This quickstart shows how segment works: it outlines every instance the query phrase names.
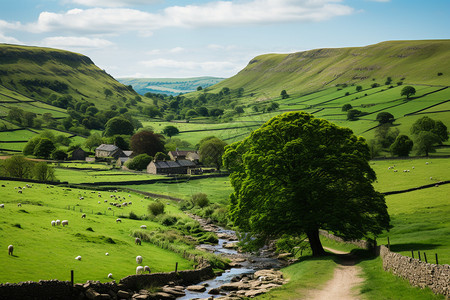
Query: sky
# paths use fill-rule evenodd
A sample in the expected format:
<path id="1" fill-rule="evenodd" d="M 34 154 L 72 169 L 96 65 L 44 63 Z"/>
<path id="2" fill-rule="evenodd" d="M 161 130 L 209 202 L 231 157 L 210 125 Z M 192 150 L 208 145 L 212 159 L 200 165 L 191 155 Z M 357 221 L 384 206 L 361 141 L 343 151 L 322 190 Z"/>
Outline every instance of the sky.
<path id="1" fill-rule="evenodd" d="M 127 77 L 156 78 L 180 78 L 204 76 L 231 77 L 244 68 L 253 57 L 269 53 L 289 53 L 321 48 L 351 47 L 368 45 L 390 40 L 448 39 L 450 34 L 450 0 L 221 0 L 176 1 L 172 0 L 1 0 L 0 5 L 0 43 L 49 47 L 73 51 L 90 57 L 96 65 L 116 78 Z"/>

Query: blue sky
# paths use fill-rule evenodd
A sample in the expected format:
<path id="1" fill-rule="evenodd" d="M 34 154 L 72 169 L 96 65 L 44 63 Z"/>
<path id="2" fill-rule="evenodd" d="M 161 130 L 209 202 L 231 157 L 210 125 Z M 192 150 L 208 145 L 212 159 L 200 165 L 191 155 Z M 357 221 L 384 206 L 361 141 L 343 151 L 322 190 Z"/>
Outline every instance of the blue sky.
<path id="1" fill-rule="evenodd" d="M 0 2 L 0 43 L 6 43 L 50 47 L 73 51 L 89 56 L 97 65 L 115 77 L 147 77 L 151 78 L 208 76 L 229 77 L 240 71 L 255 56 L 268 53 L 288 53 L 320 48 L 363 46 L 389 40 L 449 39 L 450 29 L 450 0 L 444 0 L 226 0 L 219 1 L 213 0 L 183 1 L 165 0 L 16 0 Z"/>

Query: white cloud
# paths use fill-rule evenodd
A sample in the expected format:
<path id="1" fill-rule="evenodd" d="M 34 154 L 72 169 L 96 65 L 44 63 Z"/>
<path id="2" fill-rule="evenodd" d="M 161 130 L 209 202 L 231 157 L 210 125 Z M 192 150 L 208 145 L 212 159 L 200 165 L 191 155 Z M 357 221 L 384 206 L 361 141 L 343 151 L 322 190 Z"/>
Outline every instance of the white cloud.
<path id="1" fill-rule="evenodd" d="M 24 44 L 17 39 L 13 37 L 7 36 L 6 36 L 0 32 L 0 43 L 15 44 Z"/>
<path id="2" fill-rule="evenodd" d="M 162 0 L 70 0 L 69 2 L 86 6 L 93 7 L 123 7 L 133 5 L 146 5 L 160 2 Z"/>
<path id="3" fill-rule="evenodd" d="M 231 26 L 247 24 L 252 25 L 274 23 L 299 22 L 313 22 L 326 20 L 338 16 L 348 15 L 354 12 L 353 8 L 340 4 L 338 0 L 252 0 L 250 1 L 215 1 L 200 5 L 171 6 L 158 13 L 151 13 L 135 9 L 121 8 L 105 8 L 73 9 L 64 13 L 42 12 L 36 23 L 26 25 L 27 30 L 34 32 L 45 32 L 60 31 L 96 34 L 108 33 L 115 34 L 122 32 L 138 31 L 142 35 L 149 35 L 153 30 L 169 27 L 194 27 Z M 94 1 L 76 0 L 92 3 Z M 124 3 L 127 1 L 118 1 Z"/>
<path id="4" fill-rule="evenodd" d="M 160 67 L 167 68 L 176 69 L 180 70 L 180 72 L 188 70 L 200 70 L 206 72 L 221 70 L 226 70 L 235 68 L 235 64 L 227 61 L 207 61 L 203 62 L 191 61 L 180 61 L 169 59 L 165 59 L 161 58 L 159 59 L 149 60 L 140 62 L 145 66 L 151 68 L 162 68 Z"/>
<path id="5" fill-rule="evenodd" d="M 185 50 L 184 48 L 180 47 L 176 47 L 171 49 L 170 48 L 169 53 L 170 53 L 174 54 L 184 52 Z"/>
<path id="6" fill-rule="evenodd" d="M 41 44 L 47 47 L 51 47 L 67 49 L 74 49 L 72 48 L 79 49 L 100 48 L 109 47 L 115 44 L 107 40 L 103 39 L 96 38 L 78 37 L 67 37 L 59 36 L 57 37 L 49 37 L 44 39 Z"/>

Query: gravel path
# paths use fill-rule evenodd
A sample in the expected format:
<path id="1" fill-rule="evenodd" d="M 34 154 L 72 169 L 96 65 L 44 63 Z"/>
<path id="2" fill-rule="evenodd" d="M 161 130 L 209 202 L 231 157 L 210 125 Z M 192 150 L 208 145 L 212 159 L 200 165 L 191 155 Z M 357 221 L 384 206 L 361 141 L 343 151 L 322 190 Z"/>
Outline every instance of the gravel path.
<path id="1" fill-rule="evenodd" d="M 325 284 L 322 289 L 310 291 L 305 299 L 314 300 L 326 300 L 330 299 L 337 300 L 345 300 L 360 299 L 358 291 L 354 288 L 363 282 L 363 278 L 360 277 L 361 271 L 360 267 L 356 266 L 356 258 L 348 253 L 323 247 L 328 251 L 341 255 L 340 260 L 340 265 L 336 267 L 333 278 Z"/>

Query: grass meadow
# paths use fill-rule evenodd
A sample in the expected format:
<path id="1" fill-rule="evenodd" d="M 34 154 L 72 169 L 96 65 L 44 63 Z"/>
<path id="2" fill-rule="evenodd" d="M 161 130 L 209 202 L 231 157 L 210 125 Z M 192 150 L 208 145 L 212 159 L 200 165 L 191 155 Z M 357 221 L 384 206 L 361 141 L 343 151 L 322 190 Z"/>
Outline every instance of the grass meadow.
<path id="1" fill-rule="evenodd" d="M 32 188 L 24 189 L 21 195 L 15 187 L 26 185 L 22 182 L 2 181 L 1 193 L 5 208 L 0 209 L 0 248 L 5 251 L 0 260 L 0 282 L 15 282 L 31 280 L 49 279 L 70 280 L 70 270 L 74 270 L 76 283 L 90 280 L 111 281 L 107 276 L 111 272 L 116 280 L 135 273 L 136 264 L 135 257 L 139 255 L 143 256 L 143 265 L 147 265 L 155 272 L 174 271 L 176 261 L 180 270 L 192 268 L 192 262 L 184 259 L 179 255 L 146 242 L 140 246 L 134 245 L 134 238 L 130 236 L 131 231 L 140 230 L 140 225 L 146 225 L 148 231 L 162 226 L 149 220 L 134 220 L 123 217 L 121 224 L 115 221 L 118 216 L 128 216 L 131 211 L 140 216 L 147 214 L 147 205 L 152 202 L 140 195 L 119 192 L 115 194 L 127 199 L 118 201 L 133 201 L 131 206 L 109 210 L 110 205 L 103 200 L 111 201 L 110 192 L 101 192 L 102 198 L 98 197 L 98 192 L 94 191 L 56 187 L 34 183 Z M 166 212 L 180 217 L 185 216 L 169 200 L 166 205 Z M 70 221 L 68 226 L 51 226 L 51 221 L 57 219 Z M 6 256 L 6 249 L 9 244 L 14 244 L 14 256 Z M 82 261 L 74 260 L 78 255 L 82 257 Z M 87 217 L 82 220 L 81 213 L 86 213 Z M 84 200 L 78 200 L 82 195 Z M 23 203 L 20 208 L 17 203 Z"/>

